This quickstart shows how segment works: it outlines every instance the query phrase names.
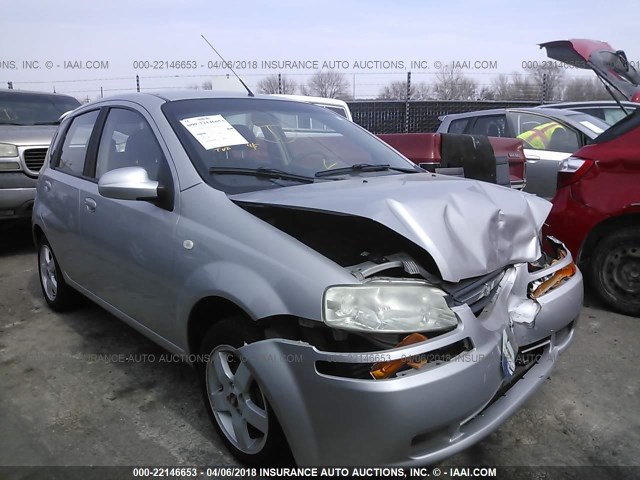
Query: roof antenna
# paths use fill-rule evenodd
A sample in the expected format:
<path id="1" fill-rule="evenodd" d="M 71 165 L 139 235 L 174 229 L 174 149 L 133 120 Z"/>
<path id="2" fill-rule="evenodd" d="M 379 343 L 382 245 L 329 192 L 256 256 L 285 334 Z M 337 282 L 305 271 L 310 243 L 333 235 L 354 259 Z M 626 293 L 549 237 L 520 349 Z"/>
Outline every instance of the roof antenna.
<path id="1" fill-rule="evenodd" d="M 225 66 L 231 71 L 240 82 L 247 91 L 248 92 L 248 96 L 253 97 L 255 96 L 249 88 L 234 70 L 231 66 L 231 63 L 225 61 L 223 57 L 220 54 L 206 38 L 202 33 L 201 36 L 204 40 L 210 47 L 220 58 Z"/>

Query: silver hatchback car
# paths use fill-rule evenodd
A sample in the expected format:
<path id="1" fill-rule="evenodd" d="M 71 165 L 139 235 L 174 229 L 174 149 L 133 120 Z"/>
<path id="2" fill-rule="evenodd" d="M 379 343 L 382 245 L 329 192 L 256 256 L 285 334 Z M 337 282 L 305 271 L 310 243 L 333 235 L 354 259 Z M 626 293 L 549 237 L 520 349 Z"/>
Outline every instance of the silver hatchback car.
<path id="1" fill-rule="evenodd" d="M 135 94 L 93 102 L 75 111 L 61 123 L 39 178 L 32 230 L 38 246 L 39 276 L 47 303 L 57 311 L 71 307 L 78 291 L 198 369 L 207 410 L 221 437 L 238 459 L 251 465 L 293 461 L 301 465 L 419 465 L 435 462 L 480 441 L 511 416 L 548 376 L 558 356 L 571 343 L 583 298 L 582 276 L 562 243 L 539 234 L 551 205 L 538 197 L 486 183 L 424 172 L 368 132 L 331 111 L 313 105 L 271 97 L 223 96 L 196 91 L 187 93 Z"/>

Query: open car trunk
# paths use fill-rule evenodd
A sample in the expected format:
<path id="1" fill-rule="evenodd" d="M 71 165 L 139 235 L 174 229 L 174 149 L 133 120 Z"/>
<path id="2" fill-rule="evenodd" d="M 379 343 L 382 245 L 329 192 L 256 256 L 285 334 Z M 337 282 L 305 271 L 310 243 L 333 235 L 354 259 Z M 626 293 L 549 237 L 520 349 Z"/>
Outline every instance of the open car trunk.
<path id="1" fill-rule="evenodd" d="M 571 39 L 567 40 L 553 41 L 540 44 L 540 48 L 546 48 L 548 57 L 573 66 L 577 68 L 591 69 L 605 82 L 621 94 L 626 99 L 640 103 L 640 73 L 628 62 L 625 52 L 621 50 L 615 50 L 607 42 L 585 39 Z"/>

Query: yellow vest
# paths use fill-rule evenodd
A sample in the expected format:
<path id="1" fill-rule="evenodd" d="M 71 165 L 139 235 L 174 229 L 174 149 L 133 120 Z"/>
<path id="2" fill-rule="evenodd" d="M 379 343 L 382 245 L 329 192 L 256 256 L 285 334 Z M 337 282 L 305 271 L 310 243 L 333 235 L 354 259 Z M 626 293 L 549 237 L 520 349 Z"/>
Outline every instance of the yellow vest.
<path id="1" fill-rule="evenodd" d="M 565 128 L 557 122 L 547 122 L 549 123 L 542 124 L 530 130 L 524 132 L 516 137 L 526 142 L 535 149 L 546 149 L 554 131 L 559 128 Z"/>

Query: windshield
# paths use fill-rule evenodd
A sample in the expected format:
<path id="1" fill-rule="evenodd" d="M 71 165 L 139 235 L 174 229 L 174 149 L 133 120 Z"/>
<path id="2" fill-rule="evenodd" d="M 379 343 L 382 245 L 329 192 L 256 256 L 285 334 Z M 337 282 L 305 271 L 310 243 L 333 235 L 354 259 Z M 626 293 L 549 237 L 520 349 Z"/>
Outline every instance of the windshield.
<path id="1" fill-rule="evenodd" d="M 422 171 L 375 137 L 346 119 L 323 108 L 304 103 L 264 99 L 198 99 L 167 102 L 162 108 L 167 118 L 202 178 L 212 186 L 229 194 L 315 182 L 340 180 L 353 175 L 371 176 L 399 174 L 403 171 L 416 172 Z M 331 171 L 331 175 L 322 174 Z"/>
<path id="2" fill-rule="evenodd" d="M 80 106 L 79 101 L 72 97 L 57 95 L 14 93 L 6 93 L 0 93 L 0 125 L 4 124 L 25 126 L 34 125 L 46 125 L 57 124 L 61 115 Z"/>

